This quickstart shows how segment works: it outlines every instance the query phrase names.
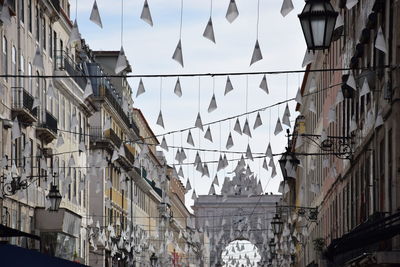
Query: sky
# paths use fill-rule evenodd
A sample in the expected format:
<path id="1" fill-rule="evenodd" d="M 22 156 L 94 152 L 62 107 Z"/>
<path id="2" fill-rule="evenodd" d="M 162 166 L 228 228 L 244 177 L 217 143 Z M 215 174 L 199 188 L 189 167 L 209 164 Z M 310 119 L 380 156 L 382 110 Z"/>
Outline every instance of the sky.
<path id="1" fill-rule="evenodd" d="M 216 44 L 202 36 L 210 15 L 211 1 L 184 0 L 182 27 L 182 47 L 185 68 L 171 58 L 179 39 L 181 0 L 148 0 L 154 24 L 153 28 L 139 18 L 145 0 L 125 0 L 123 11 L 123 47 L 133 70 L 133 75 L 160 74 L 256 72 L 300 69 L 306 47 L 299 21 L 297 17 L 304 5 L 304 0 L 293 0 L 294 8 L 285 18 L 279 13 L 283 0 L 260 0 L 258 38 L 263 56 L 263 60 L 249 66 L 257 35 L 257 0 L 236 0 L 240 16 L 231 24 L 224 18 L 230 0 L 213 0 L 211 16 L 213 20 Z M 262 75 L 230 76 L 234 89 L 224 97 L 226 76 L 208 77 L 180 77 L 183 94 L 181 98 L 174 94 L 175 78 L 162 78 L 162 92 L 160 97 L 161 78 L 142 78 L 147 92 L 135 98 L 139 78 L 130 78 L 129 82 L 132 88 L 135 106 L 141 109 L 153 131 L 157 135 L 176 130 L 194 126 L 197 114 L 200 110 L 203 123 L 223 119 L 267 106 L 294 97 L 302 80 L 302 74 L 280 74 L 267 76 L 269 95 L 259 88 Z M 287 127 L 277 137 L 273 134 L 278 116 L 282 119 L 285 104 L 260 113 L 263 125 L 253 131 L 256 112 L 248 117 L 253 137 L 250 139 L 233 131 L 234 124 L 236 119 L 212 125 L 213 143 L 203 138 L 205 131 L 199 134 L 197 129 L 192 131 L 196 148 L 224 150 L 228 135 L 231 130 L 235 146 L 231 150 L 245 153 L 248 143 L 253 153 L 265 153 L 268 143 L 272 145 L 273 153 L 282 153 L 287 142 L 285 131 Z M 81 34 L 92 50 L 121 50 L 121 0 L 97 0 L 103 24 L 103 29 L 91 22 L 89 18 L 94 0 L 71 1 L 71 18 L 75 19 L 77 10 L 77 20 Z M 216 173 L 216 164 L 209 164 L 210 178 L 201 176 L 190 166 L 184 166 L 185 177 L 181 179 L 184 185 L 189 177 L 192 186 L 198 195 L 207 194 Z M 271 180 L 271 172 L 262 169 L 262 159 L 249 162 L 252 170 L 260 180 L 265 191 L 277 193 L 282 178 L 276 157 L 275 159 L 278 175 Z M 165 135 L 168 145 L 191 147 L 186 142 L 187 132 Z M 222 185 L 224 179 L 234 168 L 237 162 L 233 162 L 224 170 L 218 173 L 219 184 Z M 220 153 L 200 153 L 203 162 L 218 160 Z M 206 112 L 214 91 L 218 108 L 211 113 Z M 295 112 L 295 101 L 289 102 L 292 126 L 298 113 Z M 161 108 L 163 114 L 165 129 L 155 124 Z M 165 155 L 169 164 L 173 165 L 176 151 L 171 150 Z M 193 162 L 196 153 L 192 151 L 185 151 L 188 158 L 185 162 Z M 193 203 L 191 190 L 186 196 L 186 203 L 189 208 Z M 242 128 L 246 117 L 242 116 L 240 120 Z M 229 160 L 239 156 L 227 154 Z M 216 186 L 217 194 L 221 188 Z"/>

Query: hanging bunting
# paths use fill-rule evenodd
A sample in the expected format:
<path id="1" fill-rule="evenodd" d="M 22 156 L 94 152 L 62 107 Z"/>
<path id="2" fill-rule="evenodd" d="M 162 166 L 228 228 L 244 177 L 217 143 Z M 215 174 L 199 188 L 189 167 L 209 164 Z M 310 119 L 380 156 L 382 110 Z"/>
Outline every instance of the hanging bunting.
<path id="1" fill-rule="evenodd" d="M 247 118 L 246 117 L 245 123 L 243 127 L 243 133 L 247 135 L 251 138 L 252 138 L 252 136 L 249 125 Z"/>
<path id="2" fill-rule="evenodd" d="M 215 38 L 214 31 L 213 27 L 212 18 L 210 17 L 205 29 L 203 33 L 203 37 L 207 38 L 208 39 L 214 43 L 216 43 Z"/>
<path id="3" fill-rule="evenodd" d="M 47 97 L 52 98 L 50 99 L 54 99 L 55 98 L 55 94 L 53 85 L 50 79 L 49 83 L 46 93 Z"/>
<path id="4" fill-rule="evenodd" d="M 294 8 L 292 1 L 293 0 L 283 0 L 282 6 L 280 12 L 283 17 L 284 17 L 290 13 Z"/>
<path id="5" fill-rule="evenodd" d="M 336 122 L 336 115 L 335 108 L 333 107 L 331 107 L 328 113 L 328 124 Z"/>
<path id="6" fill-rule="evenodd" d="M 14 140 L 21 137 L 21 132 L 19 122 L 17 117 L 16 116 L 13 122 L 11 131 L 12 139 L 13 140 Z"/>
<path id="7" fill-rule="evenodd" d="M 210 177 L 209 171 L 207 163 L 204 163 L 203 168 L 202 177 L 205 176 Z"/>
<path id="8" fill-rule="evenodd" d="M 321 144 L 328 139 L 328 136 L 324 128 L 321 133 L 321 141 L 320 139 L 321 143 Z"/>
<path id="9" fill-rule="evenodd" d="M 181 146 L 181 150 L 180 155 L 182 161 L 186 160 L 187 158 L 186 154 L 183 148 Z"/>
<path id="10" fill-rule="evenodd" d="M 290 114 L 291 116 L 288 105 L 287 103 L 285 109 L 284 114 L 282 119 L 282 123 L 287 126 L 290 127 L 291 127 L 290 118 Z"/>
<path id="11" fill-rule="evenodd" d="M 252 160 L 250 161 L 254 161 L 250 146 L 249 143 L 246 150 L 246 158 Z"/>
<path id="12" fill-rule="evenodd" d="M 212 134 L 211 133 L 210 126 L 208 126 L 208 127 L 205 134 L 204 138 L 210 141 L 211 142 L 213 142 Z"/>
<path id="13" fill-rule="evenodd" d="M 210 102 L 208 109 L 208 113 L 210 113 L 217 109 L 217 105 L 215 95 L 214 93 L 213 95 Z"/>
<path id="14" fill-rule="evenodd" d="M 98 7 L 96 0 L 94 2 L 90 16 L 90 21 L 91 21 L 97 25 L 101 28 L 103 28 L 101 19 Z"/>
<path id="15" fill-rule="evenodd" d="M 278 118 L 274 132 L 274 134 L 275 136 L 279 134 L 279 133 L 283 131 L 283 129 L 281 123 L 280 118 Z"/>
<path id="16" fill-rule="evenodd" d="M 218 162 L 217 168 L 217 172 L 218 172 L 224 168 L 224 163 L 222 155 L 220 155 Z"/>
<path id="17" fill-rule="evenodd" d="M 266 157 L 271 158 L 269 159 L 273 159 L 273 155 L 271 145 L 269 142 L 266 152 Z"/>
<path id="18" fill-rule="evenodd" d="M 226 15 L 226 19 L 227 19 L 229 23 L 231 23 L 237 18 L 239 14 L 237 6 L 235 0 L 230 0 L 230 2 L 227 11 Z"/>
<path id="19" fill-rule="evenodd" d="M 195 162 L 193 163 L 197 164 L 201 163 L 201 159 L 198 150 L 195 157 Z"/>
<path id="20" fill-rule="evenodd" d="M 316 58 L 316 53 L 312 51 L 307 49 L 304 56 L 302 64 L 302 68 L 306 67 L 309 64 L 314 62 Z"/>
<path id="21" fill-rule="evenodd" d="M 40 106 L 40 99 L 38 97 L 34 97 L 32 108 L 32 109 L 36 108 Z"/>
<path id="22" fill-rule="evenodd" d="M 33 66 L 38 68 L 42 70 L 44 70 L 43 56 L 38 46 L 36 49 L 36 50 L 33 61 Z"/>
<path id="23" fill-rule="evenodd" d="M 178 176 L 179 176 L 183 178 L 184 178 L 184 176 L 182 166 L 179 167 Z"/>
<path id="24" fill-rule="evenodd" d="M 71 128 L 74 129 L 78 126 L 78 122 L 76 114 L 73 114 L 71 118 L 70 125 Z"/>
<path id="25" fill-rule="evenodd" d="M 309 111 L 315 114 L 316 114 L 316 109 L 314 99 L 313 97 L 310 101 L 309 106 Z"/>
<path id="26" fill-rule="evenodd" d="M 360 97 L 361 97 L 365 95 L 366 95 L 371 92 L 370 89 L 367 78 L 365 78 L 363 84 L 362 89 L 360 93 Z"/>
<path id="27" fill-rule="evenodd" d="M 115 74 L 118 74 L 126 69 L 128 66 L 127 58 L 126 58 L 123 47 L 121 45 L 121 47 L 117 60 L 115 68 Z"/>
<path id="28" fill-rule="evenodd" d="M 9 7 L 7 3 L 8 2 L 4 3 L 1 10 L 0 19 L 4 28 L 9 26 L 10 24 L 11 26 L 11 17 Z"/>
<path id="29" fill-rule="evenodd" d="M 81 36 L 79 32 L 79 29 L 77 24 L 77 20 L 75 19 L 70 35 L 67 44 L 67 46 L 71 46 L 75 45 L 79 47 L 81 45 L 79 45 L 81 40 Z"/>
<path id="30" fill-rule="evenodd" d="M 85 99 L 92 95 L 93 94 L 93 90 L 91 82 L 89 78 L 88 77 L 87 82 L 84 92 L 83 98 Z"/>
<path id="31" fill-rule="evenodd" d="M 254 123 L 253 128 L 254 130 L 262 125 L 262 122 L 261 117 L 259 112 L 258 111 L 255 122 Z"/>
<path id="32" fill-rule="evenodd" d="M 187 143 L 194 147 L 194 141 L 190 130 L 189 130 L 187 138 Z"/>
<path id="33" fill-rule="evenodd" d="M 230 132 L 229 134 L 226 145 L 226 149 L 227 149 L 229 150 L 232 146 L 233 148 L 234 143 L 233 142 L 233 140 Z"/>
<path id="34" fill-rule="evenodd" d="M 301 105 L 302 103 L 302 99 L 301 88 L 299 87 L 296 95 L 295 100 L 297 103 Z"/>
<path id="35" fill-rule="evenodd" d="M 312 76 L 309 87 L 309 92 L 311 93 L 315 92 L 315 91 L 317 88 L 317 84 L 314 76 L 313 78 Z"/>
<path id="36" fill-rule="evenodd" d="M 358 126 L 357 128 L 357 124 L 356 120 L 355 115 L 353 115 L 350 123 L 350 130 L 349 128 L 350 133 L 351 133 L 357 130 Z"/>
<path id="37" fill-rule="evenodd" d="M 266 75 L 264 74 L 261 82 L 259 86 L 259 88 L 263 90 L 265 93 L 269 94 L 269 91 L 267 82 Z"/>
<path id="38" fill-rule="evenodd" d="M 375 129 L 379 127 L 384 124 L 383 119 L 382 112 L 380 111 L 378 111 L 378 114 L 375 121 L 374 127 Z"/>
<path id="39" fill-rule="evenodd" d="M 224 95 L 225 95 L 231 91 L 233 90 L 233 86 L 232 84 L 229 76 L 227 76 L 226 84 L 225 89 Z"/>
<path id="40" fill-rule="evenodd" d="M 164 135 L 160 146 L 160 147 L 164 149 L 164 150 L 168 152 L 169 150 L 165 137 Z"/>
<path id="41" fill-rule="evenodd" d="M 262 167 L 267 171 L 269 170 L 268 165 L 266 159 L 267 158 L 264 158 Z"/>
<path id="42" fill-rule="evenodd" d="M 275 165 L 273 163 L 273 167 L 271 167 L 272 169 L 271 178 L 274 178 L 277 174 Z"/>
<path id="43" fill-rule="evenodd" d="M 204 131 L 202 122 L 201 118 L 200 113 L 198 113 L 195 123 L 195 127 L 198 128 L 202 131 Z"/>
<path id="44" fill-rule="evenodd" d="M 219 186 L 219 183 L 217 174 L 216 174 L 213 181 L 213 184 Z"/>
<path id="45" fill-rule="evenodd" d="M 164 125 L 164 121 L 161 110 L 160 109 L 160 113 L 158 115 L 156 124 L 164 128 L 165 128 Z"/>
<path id="46" fill-rule="evenodd" d="M 145 89 L 144 84 L 142 80 L 143 79 L 140 79 L 136 95 L 136 98 L 142 94 L 145 93 Z"/>
<path id="47" fill-rule="evenodd" d="M 375 42 L 375 48 L 376 48 L 386 54 L 387 54 L 387 47 L 384 34 L 381 27 L 379 27 Z"/>
<path id="48" fill-rule="evenodd" d="M 181 97 L 182 96 L 182 92 L 181 85 L 179 77 L 178 77 L 175 85 L 174 92 L 178 97 Z"/>
<path id="49" fill-rule="evenodd" d="M 153 22 L 149 6 L 147 0 L 145 0 L 144 3 L 140 18 L 151 26 L 153 26 Z"/>
<path id="50" fill-rule="evenodd" d="M 237 119 L 234 126 L 234 131 L 235 131 L 241 135 L 242 135 L 242 132 L 239 119 L 238 117 Z"/>
<path id="51" fill-rule="evenodd" d="M 357 90 L 357 88 L 354 76 L 353 75 L 351 71 L 347 80 L 346 84 L 352 88 L 352 89 Z"/>
<path id="52" fill-rule="evenodd" d="M 358 1 L 359 0 L 347 0 L 346 4 L 346 8 L 349 10 L 352 9 L 356 4 L 357 6 Z"/>
<path id="53" fill-rule="evenodd" d="M 214 184 L 211 184 L 210 189 L 208 195 L 215 195 L 215 191 Z"/>
<path id="54" fill-rule="evenodd" d="M 183 59 L 182 48 L 181 41 L 180 39 L 173 54 L 172 59 L 173 59 L 179 63 L 183 68 L 184 66 Z"/>
<path id="55" fill-rule="evenodd" d="M 250 66 L 255 63 L 263 59 L 263 58 L 260 47 L 259 42 L 257 39 L 255 45 L 253 52 L 250 64 Z"/>
<path id="56" fill-rule="evenodd" d="M 186 187 L 185 188 L 186 192 L 190 191 L 192 188 L 190 182 L 190 181 L 191 180 L 187 179 Z"/>

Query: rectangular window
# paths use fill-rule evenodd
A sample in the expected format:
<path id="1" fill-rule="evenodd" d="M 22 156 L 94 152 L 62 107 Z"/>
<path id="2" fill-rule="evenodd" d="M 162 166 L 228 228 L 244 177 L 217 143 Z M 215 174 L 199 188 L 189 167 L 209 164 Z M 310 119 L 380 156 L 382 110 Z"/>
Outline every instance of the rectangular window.
<path id="1" fill-rule="evenodd" d="M 21 22 L 24 23 L 25 21 L 25 9 L 24 2 L 26 1 L 22 0 L 19 0 L 19 17 Z"/>
<path id="2" fill-rule="evenodd" d="M 36 40 L 39 44 L 40 42 L 40 14 L 38 6 L 37 5 L 35 9 L 36 19 Z"/>
<path id="3" fill-rule="evenodd" d="M 19 58 L 20 62 L 19 63 L 20 74 L 23 75 L 25 74 L 25 60 L 23 55 L 21 54 Z M 26 89 L 25 84 L 25 78 L 24 80 L 21 76 L 19 79 L 19 86 L 24 87 L 22 88 Z"/>
<path id="4" fill-rule="evenodd" d="M 14 46 L 12 46 L 12 62 L 11 60 L 12 65 L 11 68 L 12 66 L 11 72 L 12 70 L 12 75 L 16 75 L 17 73 L 17 54 L 16 47 Z M 13 86 L 16 87 L 17 85 L 17 78 L 13 78 Z"/>
<path id="5" fill-rule="evenodd" d="M 3 74 L 6 75 L 8 74 L 8 42 L 5 36 L 3 36 L 2 51 L 2 55 L 3 55 L 2 59 L 3 63 L 2 67 L 3 71 Z M 5 80 L 7 80 L 7 77 L 5 77 Z"/>
<path id="6" fill-rule="evenodd" d="M 47 37 L 46 30 L 46 21 L 44 17 L 41 17 L 41 20 L 42 34 L 41 38 L 42 42 L 42 46 L 45 51 L 47 46 L 46 43 L 46 35 Z"/>
<path id="7" fill-rule="evenodd" d="M 54 52 L 53 54 L 55 59 L 57 60 L 58 55 L 57 50 L 57 35 L 56 31 L 53 31 L 53 48 Z"/>
<path id="8" fill-rule="evenodd" d="M 48 29 L 48 40 L 49 50 L 49 54 L 50 58 L 53 58 L 53 52 L 54 54 L 53 48 L 52 33 L 53 33 L 50 22 L 49 24 Z"/>
<path id="9" fill-rule="evenodd" d="M 28 14 L 28 29 L 31 34 L 32 32 L 32 0 L 28 0 L 28 12 L 27 10 Z"/>

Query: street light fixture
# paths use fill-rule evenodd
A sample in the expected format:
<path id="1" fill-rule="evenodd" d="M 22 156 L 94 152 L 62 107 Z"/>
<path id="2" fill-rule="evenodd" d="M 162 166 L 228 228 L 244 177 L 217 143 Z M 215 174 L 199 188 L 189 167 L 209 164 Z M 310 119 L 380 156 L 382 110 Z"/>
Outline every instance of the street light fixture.
<path id="1" fill-rule="evenodd" d="M 151 257 L 150 258 L 150 262 L 152 267 L 155 267 L 157 263 L 158 259 L 156 255 L 154 254 L 156 253 L 152 253 Z"/>
<path id="2" fill-rule="evenodd" d="M 280 166 L 282 173 L 284 179 L 287 180 L 288 178 L 292 178 L 295 179 L 296 177 L 296 173 L 297 167 L 300 163 L 300 161 L 296 158 L 294 153 L 290 152 L 290 148 L 286 148 L 287 152 L 283 153 L 281 158 L 279 161 Z M 287 167 L 288 162 L 289 164 L 289 168 L 288 168 Z M 289 173 L 288 170 L 288 169 L 289 169 Z"/>
<path id="3" fill-rule="evenodd" d="M 273 232 L 276 235 L 280 235 L 283 231 L 283 222 L 282 222 L 278 213 L 277 212 L 272 220 L 271 224 Z"/>
<path id="4" fill-rule="evenodd" d="M 271 254 L 275 254 L 276 250 L 276 245 L 274 241 L 274 238 L 271 238 L 269 244 L 269 246 Z"/>
<path id="5" fill-rule="evenodd" d="M 330 45 L 338 14 L 334 9 L 329 0 L 306 0 L 305 6 L 301 14 L 298 15 L 306 42 L 308 50 L 313 50 L 311 51 L 328 49 Z"/>
<path id="6" fill-rule="evenodd" d="M 47 197 L 50 201 L 50 206 L 49 211 L 58 211 L 62 198 L 62 197 L 58 189 L 57 190 L 57 186 L 52 183 L 51 186 L 51 188 Z"/>

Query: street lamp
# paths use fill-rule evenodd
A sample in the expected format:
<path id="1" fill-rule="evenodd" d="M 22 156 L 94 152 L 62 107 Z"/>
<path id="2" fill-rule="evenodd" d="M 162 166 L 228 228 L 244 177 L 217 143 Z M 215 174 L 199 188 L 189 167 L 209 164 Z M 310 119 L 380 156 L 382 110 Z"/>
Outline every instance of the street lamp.
<path id="1" fill-rule="evenodd" d="M 48 195 L 47 196 L 47 200 L 48 198 L 50 202 L 50 206 L 49 210 L 52 211 L 58 211 L 62 198 L 62 197 L 58 189 L 57 190 L 57 186 L 52 183 L 51 184 L 51 188 Z"/>
<path id="2" fill-rule="evenodd" d="M 282 156 L 279 162 L 283 177 L 285 180 L 289 178 L 291 178 L 295 179 L 296 177 L 296 173 L 297 167 L 300 163 L 300 161 L 295 157 L 294 153 L 289 152 L 290 148 L 286 148 L 287 150 Z M 290 170 L 289 168 L 289 173 L 288 170 L 286 167 L 288 163 L 289 163 Z"/>
<path id="3" fill-rule="evenodd" d="M 269 244 L 270 252 L 271 254 L 275 254 L 276 250 L 276 245 L 274 241 L 274 238 L 271 238 Z"/>
<path id="4" fill-rule="evenodd" d="M 272 220 L 271 224 L 272 228 L 274 234 L 277 235 L 281 234 L 283 230 L 283 223 L 280 219 L 280 217 L 278 213 L 277 212 Z"/>
<path id="5" fill-rule="evenodd" d="M 156 253 L 152 253 L 151 257 L 150 258 L 150 262 L 152 267 L 155 267 L 157 263 L 158 259 L 156 255 L 154 254 Z"/>
<path id="6" fill-rule="evenodd" d="M 306 42 L 308 50 L 313 50 L 311 51 L 328 49 L 330 45 L 336 21 L 338 14 L 334 9 L 329 0 L 305 0 L 306 2 L 305 6 L 301 14 L 298 15 Z"/>

